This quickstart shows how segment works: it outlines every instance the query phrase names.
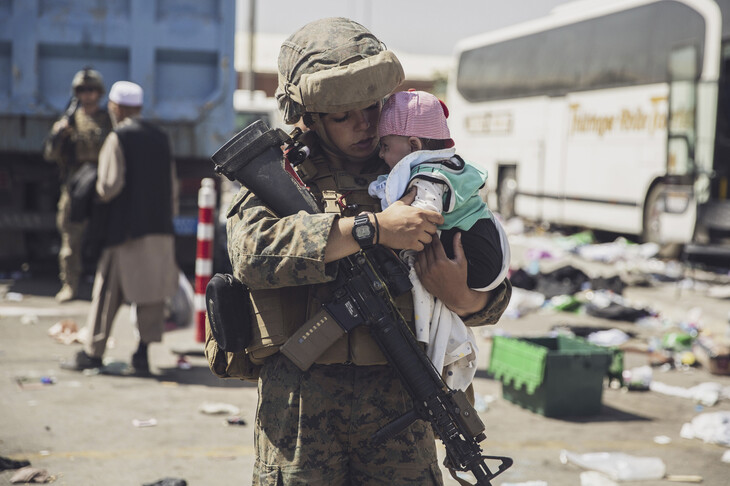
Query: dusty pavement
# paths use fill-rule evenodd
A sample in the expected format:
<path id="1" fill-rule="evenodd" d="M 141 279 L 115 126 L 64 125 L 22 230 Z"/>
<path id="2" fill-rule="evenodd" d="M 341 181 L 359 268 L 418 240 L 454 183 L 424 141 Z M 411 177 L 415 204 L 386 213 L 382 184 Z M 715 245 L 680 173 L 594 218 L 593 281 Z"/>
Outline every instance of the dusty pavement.
<path id="1" fill-rule="evenodd" d="M 51 279 L 32 278 L 3 282 L 0 291 L 0 377 L 0 457 L 29 460 L 32 466 L 47 470 L 55 479 L 53 484 L 78 486 L 111 485 L 142 485 L 168 477 L 184 479 L 190 486 L 249 484 L 253 457 L 253 421 L 256 402 L 256 388 L 243 382 L 217 379 L 210 373 L 191 328 L 166 332 L 164 342 L 151 348 L 153 378 L 82 374 L 60 369 L 58 363 L 81 349 L 79 344 L 61 344 L 48 336 L 48 329 L 61 319 L 73 319 L 82 328 L 89 302 L 85 298 L 59 307 L 52 299 L 58 285 Z M 617 328 L 636 333 L 624 360 L 627 369 L 647 364 L 649 358 L 642 350 L 653 335 L 659 337 L 668 330 L 541 308 L 517 318 L 505 318 L 488 332 L 478 332 L 482 353 L 475 385 L 482 419 L 487 427 L 486 454 L 513 456 L 515 465 L 492 483 L 496 485 L 540 480 L 551 486 L 580 485 L 581 467 L 560 462 L 561 449 L 578 453 L 615 452 L 663 459 L 669 476 L 689 475 L 702 477 L 704 485 L 719 486 L 730 484 L 730 465 L 720 459 L 729 448 L 679 436 L 683 424 L 702 414 L 730 410 L 730 399 L 725 397 L 712 406 L 701 406 L 693 400 L 651 391 L 643 392 L 604 388 L 601 414 L 579 418 L 546 418 L 502 399 L 500 382 L 489 378 L 486 369 L 492 332 L 505 332 L 517 336 L 543 336 L 557 325 Z M 727 276 L 686 271 L 696 285 L 667 282 L 648 287 L 629 287 L 623 294 L 628 300 L 659 309 L 666 320 L 681 323 L 693 309 L 702 309 L 700 320 L 705 331 L 725 334 L 730 310 L 730 300 L 707 296 L 707 286 L 727 285 Z M 134 350 L 135 341 L 126 308 L 122 308 L 113 333 L 114 343 L 104 359 L 112 370 L 125 366 Z M 694 367 L 683 370 L 654 371 L 653 380 L 685 389 L 710 381 L 730 388 L 730 376 L 711 375 L 704 369 Z M 213 416 L 199 410 L 204 404 L 237 407 L 245 425 L 227 425 L 228 412 Z M 574 264 L 594 274 L 611 274 L 616 266 L 573 260 Z M 530 240 L 515 238 L 513 244 L 517 264 Z M 652 486 L 682 484 L 664 479 L 620 484 Z M 182 368 L 174 351 L 193 351 Z M 0 484 L 9 484 L 14 471 L 0 472 Z M 157 421 L 155 426 L 137 427 L 132 421 Z M 664 445 L 654 441 L 659 436 L 666 437 Z M 445 474 L 446 485 L 457 484 Z"/>

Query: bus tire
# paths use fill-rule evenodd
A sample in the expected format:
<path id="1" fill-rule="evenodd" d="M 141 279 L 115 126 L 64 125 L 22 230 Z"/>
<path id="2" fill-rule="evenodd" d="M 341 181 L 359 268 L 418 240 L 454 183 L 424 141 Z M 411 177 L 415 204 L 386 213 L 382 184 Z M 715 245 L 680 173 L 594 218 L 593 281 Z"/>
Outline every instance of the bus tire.
<path id="1" fill-rule="evenodd" d="M 515 203 L 517 191 L 516 167 L 504 167 L 499 170 L 498 176 L 497 197 L 497 206 L 498 211 L 504 220 L 508 220 L 516 216 L 515 207 Z"/>
<path id="2" fill-rule="evenodd" d="M 659 251 L 658 256 L 665 258 L 678 258 L 681 251 L 681 244 L 675 243 L 662 243 L 661 238 L 661 223 L 660 216 L 664 209 L 664 202 L 661 197 L 664 187 L 664 183 L 657 183 L 650 190 L 644 206 L 642 232 L 641 238 L 644 243 L 651 242 L 659 244 Z"/>

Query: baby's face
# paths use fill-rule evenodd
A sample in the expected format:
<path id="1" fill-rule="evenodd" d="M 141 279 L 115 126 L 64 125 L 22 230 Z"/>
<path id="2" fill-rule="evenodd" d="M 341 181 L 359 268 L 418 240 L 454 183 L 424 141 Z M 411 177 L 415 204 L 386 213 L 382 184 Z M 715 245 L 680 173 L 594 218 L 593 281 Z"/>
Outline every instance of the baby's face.
<path id="1" fill-rule="evenodd" d="M 383 159 L 391 169 L 405 156 L 411 153 L 411 147 L 409 143 L 409 137 L 397 135 L 388 135 L 380 138 L 380 146 L 379 157 Z"/>

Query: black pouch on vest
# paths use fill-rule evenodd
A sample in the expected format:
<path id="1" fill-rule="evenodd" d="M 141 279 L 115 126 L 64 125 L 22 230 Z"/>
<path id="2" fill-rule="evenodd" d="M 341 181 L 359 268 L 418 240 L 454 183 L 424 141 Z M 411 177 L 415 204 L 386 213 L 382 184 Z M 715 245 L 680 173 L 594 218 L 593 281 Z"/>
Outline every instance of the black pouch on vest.
<path id="1" fill-rule="evenodd" d="M 217 273 L 211 278 L 206 288 L 206 309 L 211 332 L 220 349 L 224 351 L 234 353 L 244 351 L 251 341 L 251 307 L 248 290 L 244 284 L 229 274 L 221 274 Z"/>

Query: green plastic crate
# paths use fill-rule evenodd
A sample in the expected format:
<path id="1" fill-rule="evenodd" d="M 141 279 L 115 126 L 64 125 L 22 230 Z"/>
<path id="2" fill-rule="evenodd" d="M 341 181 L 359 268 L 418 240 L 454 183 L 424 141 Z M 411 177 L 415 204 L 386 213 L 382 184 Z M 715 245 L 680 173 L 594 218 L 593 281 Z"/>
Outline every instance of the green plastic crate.
<path id="1" fill-rule="evenodd" d="M 594 345 L 581 338 L 565 336 L 529 338 L 512 338 L 497 336 L 493 342 L 488 371 L 502 382 L 503 398 L 532 411 L 549 417 L 594 415 L 601 411 L 602 403 L 603 379 L 611 366 L 616 366 L 614 350 Z"/>

